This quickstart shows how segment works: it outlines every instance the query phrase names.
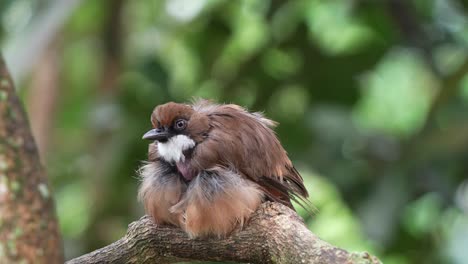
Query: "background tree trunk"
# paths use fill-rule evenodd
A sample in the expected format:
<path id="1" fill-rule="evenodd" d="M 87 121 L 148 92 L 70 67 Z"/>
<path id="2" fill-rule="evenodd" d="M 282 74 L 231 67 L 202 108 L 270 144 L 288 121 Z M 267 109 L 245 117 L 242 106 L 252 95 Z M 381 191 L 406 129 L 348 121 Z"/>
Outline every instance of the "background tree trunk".
<path id="1" fill-rule="evenodd" d="M 62 245 L 51 192 L 44 170 L 41 165 L 36 145 L 32 136 L 26 115 L 21 103 L 15 92 L 14 86 L 3 59 L 0 54 L 0 263 L 63 263 Z"/>

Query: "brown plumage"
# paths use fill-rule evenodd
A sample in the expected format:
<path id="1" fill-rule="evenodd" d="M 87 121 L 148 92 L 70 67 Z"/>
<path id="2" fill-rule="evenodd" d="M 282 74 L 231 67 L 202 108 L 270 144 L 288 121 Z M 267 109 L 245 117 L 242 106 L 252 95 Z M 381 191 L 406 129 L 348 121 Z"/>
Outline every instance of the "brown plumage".
<path id="1" fill-rule="evenodd" d="M 150 118 L 154 128 L 142 138 L 155 140 L 149 147 L 149 160 L 141 169 L 140 173 L 143 181 L 139 191 L 139 197 L 144 203 L 146 212 L 159 224 L 171 224 L 182 227 L 191 237 L 214 235 L 221 237 L 226 236 L 238 225 L 242 225 L 265 199 L 280 202 L 292 208 L 291 199 L 303 201 L 308 197 L 302 178 L 291 162 L 272 129 L 277 124 L 266 118 L 260 113 L 251 113 L 239 106 L 231 104 L 219 105 L 206 101 L 197 101 L 193 105 L 169 103 L 156 107 Z"/>

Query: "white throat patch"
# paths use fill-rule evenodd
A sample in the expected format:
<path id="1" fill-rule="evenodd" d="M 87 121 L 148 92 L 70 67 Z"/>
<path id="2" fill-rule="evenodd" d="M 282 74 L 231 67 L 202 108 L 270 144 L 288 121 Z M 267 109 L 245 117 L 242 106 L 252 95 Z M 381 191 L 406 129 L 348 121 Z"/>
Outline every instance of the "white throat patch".
<path id="1" fill-rule="evenodd" d="M 158 141 L 158 150 L 159 156 L 168 162 L 172 162 L 171 163 L 183 161 L 185 160 L 185 155 L 184 157 L 183 151 L 195 147 L 195 142 L 191 139 L 184 135 L 179 135 L 171 137 L 167 142 L 162 143 Z"/>

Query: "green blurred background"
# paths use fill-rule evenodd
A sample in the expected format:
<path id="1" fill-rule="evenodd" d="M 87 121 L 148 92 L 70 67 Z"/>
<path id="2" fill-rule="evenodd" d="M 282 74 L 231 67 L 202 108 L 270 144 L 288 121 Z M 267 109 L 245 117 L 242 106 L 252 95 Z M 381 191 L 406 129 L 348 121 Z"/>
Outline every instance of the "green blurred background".
<path id="1" fill-rule="evenodd" d="M 79 255 L 115 241 L 125 233 L 128 224 L 142 215 L 143 211 L 136 199 L 138 180 L 135 172 L 146 155 L 147 143 L 141 140 L 142 134 L 150 128 L 149 116 L 154 106 L 169 101 L 185 102 L 195 96 L 239 104 L 256 111 L 264 110 L 269 117 L 281 123 L 276 132 L 304 178 L 317 212 L 311 217 L 303 214 L 310 229 L 329 242 L 349 250 L 366 250 L 378 256 L 386 263 L 468 263 L 468 0 L 322 0 L 294 1 L 268 0 L 143 0 L 137 1 L 115 0 L 0 0 L 0 41 L 2 49 L 28 111 L 36 138 L 54 190 L 67 259 Z"/>

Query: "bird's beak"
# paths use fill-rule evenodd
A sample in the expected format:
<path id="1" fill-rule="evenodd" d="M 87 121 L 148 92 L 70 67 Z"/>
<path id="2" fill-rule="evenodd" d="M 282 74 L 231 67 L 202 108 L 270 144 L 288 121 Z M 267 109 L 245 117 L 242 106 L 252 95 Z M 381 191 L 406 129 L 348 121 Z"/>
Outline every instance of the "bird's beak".
<path id="1" fill-rule="evenodd" d="M 143 135 L 142 139 L 149 140 L 154 140 L 158 141 L 163 142 L 167 141 L 170 137 L 171 135 L 166 130 L 156 129 L 152 129 Z"/>

